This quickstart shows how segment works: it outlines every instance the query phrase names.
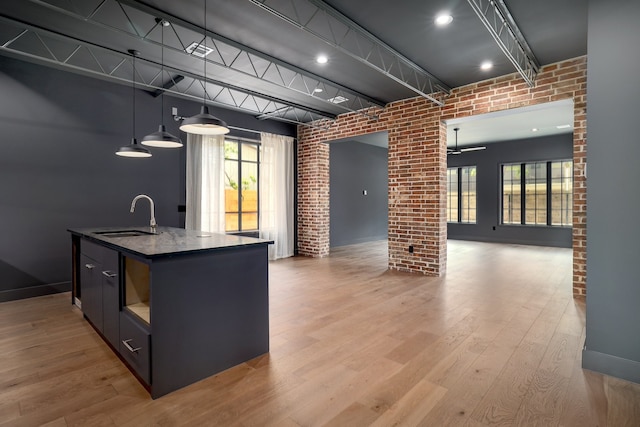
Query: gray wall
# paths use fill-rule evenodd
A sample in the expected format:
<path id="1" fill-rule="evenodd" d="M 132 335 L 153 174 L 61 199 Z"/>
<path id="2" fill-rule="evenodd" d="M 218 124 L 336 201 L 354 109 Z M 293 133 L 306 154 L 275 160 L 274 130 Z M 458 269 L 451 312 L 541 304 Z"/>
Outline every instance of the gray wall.
<path id="1" fill-rule="evenodd" d="M 551 136 L 486 144 L 487 150 L 467 152 L 460 155 L 448 155 L 448 167 L 465 166 L 477 166 L 477 224 L 448 224 L 448 238 L 466 240 L 561 247 L 572 248 L 572 228 L 517 225 L 500 225 L 501 194 L 500 181 L 500 165 L 506 163 L 527 162 L 572 159 L 573 134 L 564 134 Z"/>
<path id="2" fill-rule="evenodd" d="M 583 354 L 583 367 L 640 383 L 640 276 L 638 270 L 640 231 L 638 215 L 640 211 L 640 169 L 637 162 L 640 157 L 640 143 L 638 127 L 640 91 L 638 82 L 640 34 L 640 3 L 636 0 L 610 0 L 606 2 L 594 0 L 589 2 L 587 144 L 588 183 L 587 202 L 587 290 L 586 342 Z"/>
<path id="3" fill-rule="evenodd" d="M 0 204 L 0 301 L 22 298 L 70 289 L 70 237 L 66 231 L 70 227 L 146 225 L 149 220 L 149 207 L 141 202 L 133 215 L 128 212 L 133 196 L 142 193 L 150 195 L 156 203 L 156 216 L 159 225 L 182 226 L 184 220 L 177 207 L 185 204 L 185 149 L 173 150 L 152 149 L 153 157 L 146 159 L 121 158 L 114 154 L 118 146 L 129 144 L 132 134 L 132 90 L 130 86 L 115 84 L 0 56 Z M 160 98 L 154 98 L 144 91 L 137 91 L 136 106 L 136 134 L 139 138 L 158 129 L 161 111 Z M 295 136 L 295 127 L 282 123 L 256 120 L 252 117 L 233 111 L 215 109 L 214 113 L 231 125 Z M 170 117 L 170 106 L 178 106 L 180 114 L 186 116 L 197 113 L 200 107 L 197 103 L 166 96 L 164 121 L 171 133 L 178 135 L 177 123 Z"/>
<path id="4" fill-rule="evenodd" d="M 388 221 L 388 149 L 354 141 L 330 143 L 330 245 L 333 247 L 384 239 L 387 239 Z M 363 195 L 363 190 L 367 190 L 367 196 Z"/>

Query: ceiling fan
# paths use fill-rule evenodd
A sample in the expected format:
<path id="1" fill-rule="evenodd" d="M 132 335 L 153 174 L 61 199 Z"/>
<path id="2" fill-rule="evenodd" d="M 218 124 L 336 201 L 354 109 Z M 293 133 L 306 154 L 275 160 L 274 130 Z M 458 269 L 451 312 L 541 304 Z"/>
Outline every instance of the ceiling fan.
<path id="1" fill-rule="evenodd" d="M 453 149 L 448 148 L 447 151 L 447 155 L 458 155 L 464 153 L 464 152 L 477 151 L 486 149 L 486 147 L 484 146 L 464 147 L 458 148 L 458 132 L 461 128 L 454 128 L 455 136 L 456 134 L 455 141 L 455 148 Z"/>

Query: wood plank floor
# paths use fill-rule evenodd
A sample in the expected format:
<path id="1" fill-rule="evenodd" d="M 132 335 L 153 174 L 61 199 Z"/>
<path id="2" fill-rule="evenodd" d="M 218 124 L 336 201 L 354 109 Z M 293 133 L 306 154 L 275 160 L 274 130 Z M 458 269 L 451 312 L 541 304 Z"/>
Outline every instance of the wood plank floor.
<path id="1" fill-rule="evenodd" d="M 68 293 L 0 304 L 0 426 L 185 426 L 481 426 L 485 425 L 526 426 L 640 426 L 640 385 L 580 369 L 581 350 L 584 342 L 585 301 L 573 299 L 571 285 L 571 250 L 449 241 L 448 274 L 440 279 L 386 270 L 386 241 L 338 248 L 326 259 L 293 258 L 270 263 L 271 352 L 265 355 L 154 401 L 83 319 L 79 309 L 71 307 Z"/>

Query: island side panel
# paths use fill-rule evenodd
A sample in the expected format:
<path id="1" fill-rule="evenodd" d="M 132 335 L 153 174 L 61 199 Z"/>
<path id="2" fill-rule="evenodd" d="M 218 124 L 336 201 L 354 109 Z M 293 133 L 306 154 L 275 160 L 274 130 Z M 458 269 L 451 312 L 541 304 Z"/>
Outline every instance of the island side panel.
<path id="1" fill-rule="evenodd" d="M 267 244 L 261 244 L 213 251 L 199 254 L 157 258 L 151 262 L 151 305 L 152 397 L 155 398 L 268 352 L 269 348 L 268 269 Z"/>

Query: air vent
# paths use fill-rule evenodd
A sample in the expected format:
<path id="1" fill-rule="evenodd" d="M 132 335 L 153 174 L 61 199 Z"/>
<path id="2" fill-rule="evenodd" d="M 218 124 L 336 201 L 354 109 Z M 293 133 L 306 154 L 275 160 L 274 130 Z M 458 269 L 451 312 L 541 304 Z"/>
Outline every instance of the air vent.
<path id="1" fill-rule="evenodd" d="M 342 96 L 335 96 L 337 97 L 329 98 L 328 101 L 332 103 L 337 104 L 344 103 L 342 102 L 348 101 L 348 98 L 346 98 Z"/>
<path id="2" fill-rule="evenodd" d="M 213 50 L 213 49 L 202 44 L 196 42 L 192 42 L 185 50 L 186 52 L 193 55 L 198 57 L 203 58 L 210 54 Z"/>

